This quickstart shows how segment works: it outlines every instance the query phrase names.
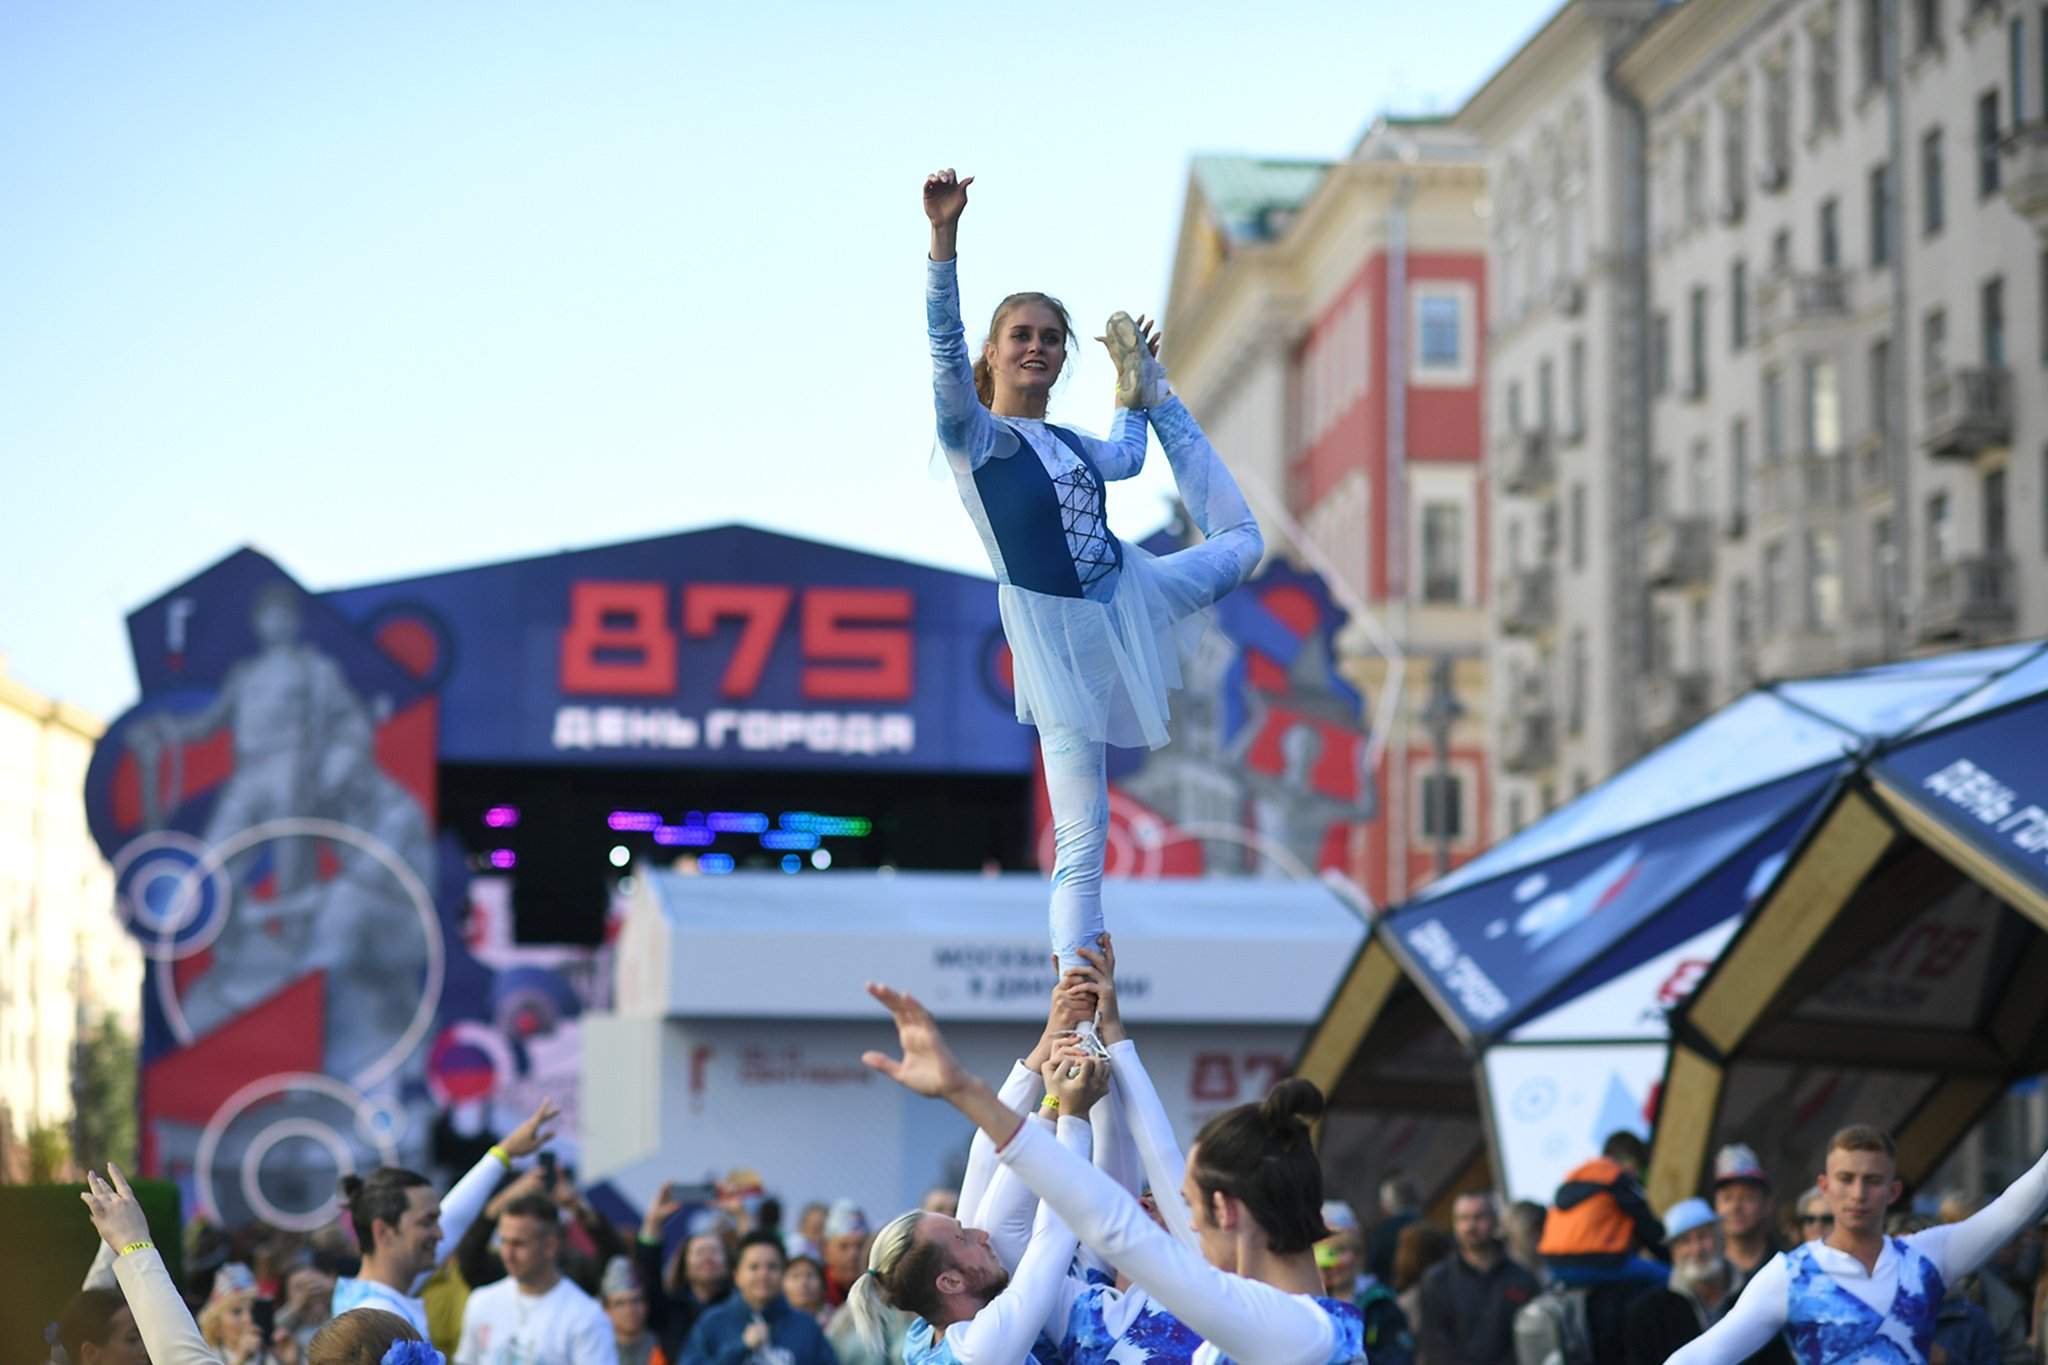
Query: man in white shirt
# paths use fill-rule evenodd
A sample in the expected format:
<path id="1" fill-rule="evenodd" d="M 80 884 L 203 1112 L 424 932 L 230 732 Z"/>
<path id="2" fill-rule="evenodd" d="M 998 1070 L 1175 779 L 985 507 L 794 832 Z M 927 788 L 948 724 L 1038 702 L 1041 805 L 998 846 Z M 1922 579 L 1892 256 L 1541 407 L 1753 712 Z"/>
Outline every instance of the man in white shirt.
<path id="1" fill-rule="evenodd" d="M 1967 1220 L 1900 1237 L 1884 1236 L 1885 1213 L 1901 1194 L 1892 1140 L 1878 1129 L 1859 1125 L 1842 1130 L 1832 1139 L 1818 1184 L 1835 1219 L 1832 1233 L 1766 1261 L 1726 1316 L 1671 1357 L 1667 1365 L 1736 1365 L 1782 1331 L 1800 1365 L 1849 1365 L 1853 1362 L 1923 1365 L 1929 1360 L 1936 1314 L 1946 1292 L 2048 1209 L 2048 1154 L 1985 1208 Z"/>
<path id="2" fill-rule="evenodd" d="M 330 1309 L 335 1316 L 360 1307 L 380 1309 L 402 1316 L 425 1338 L 429 1330 L 425 1304 L 415 1296 L 421 1283 L 454 1249 L 515 1162 L 539 1150 L 553 1136 L 551 1126 L 559 1111 L 545 1099 L 531 1116 L 488 1153 L 441 1200 L 425 1177 L 399 1168 L 382 1167 L 366 1178 L 346 1177 L 341 1184 L 340 1199 L 363 1254 L 358 1275 L 337 1280 Z"/>
<path id="3" fill-rule="evenodd" d="M 528 1195 L 509 1202 L 497 1221 L 498 1251 L 508 1278 L 472 1291 L 466 1303 L 460 1339 L 454 1357 L 456 1365 L 618 1365 L 615 1335 L 601 1305 L 560 1273 L 558 1262 L 561 1237 L 556 1205 L 543 1195 Z"/>

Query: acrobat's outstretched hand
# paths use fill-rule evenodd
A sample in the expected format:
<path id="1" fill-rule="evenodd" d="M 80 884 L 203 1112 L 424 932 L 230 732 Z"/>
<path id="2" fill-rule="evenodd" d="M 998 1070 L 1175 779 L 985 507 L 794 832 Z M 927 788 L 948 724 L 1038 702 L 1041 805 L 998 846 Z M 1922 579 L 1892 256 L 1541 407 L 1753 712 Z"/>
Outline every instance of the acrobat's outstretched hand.
<path id="1" fill-rule="evenodd" d="M 878 1051 L 863 1052 L 863 1063 L 916 1093 L 931 1098 L 948 1098 L 970 1085 L 973 1079 L 962 1067 L 946 1043 L 939 1028 L 929 1011 L 911 995 L 883 984 L 869 982 L 866 991 L 889 1010 L 896 1025 L 902 1056 L 900 1060 Z"/>
<path id="2" fill-rule="evenodd" d="M 967 204 L 967 188 L 973 183 L 974 177 L 960 178 L 952 167 L 927 175 L 923 189 L 923 206 L 928 219 L 935 228 L 950 227 L 956 225 Z"/>

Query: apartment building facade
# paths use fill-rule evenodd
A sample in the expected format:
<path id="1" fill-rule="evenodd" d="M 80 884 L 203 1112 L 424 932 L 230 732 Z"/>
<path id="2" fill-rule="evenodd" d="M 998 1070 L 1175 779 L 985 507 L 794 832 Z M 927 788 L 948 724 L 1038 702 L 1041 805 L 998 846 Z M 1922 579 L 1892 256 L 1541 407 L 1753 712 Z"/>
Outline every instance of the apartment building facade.
<path id="1" fill-rule="evenodd" d="M 1437 120 L 1379 120 L 1342 162 L 1315 162 L 1236 157 L 1198 157 L 1191 172 L 1170 290 L 1167 356 L 1176 387 L 1201 418 L 1263 517 L 1269 546 L 1322 573 L 1353 613 L 1343 669 L 1374 706 L 1391 708 L 1369 719 L 1384 739 L 1378 817 L 1359 826 L 1353 874 L 1381 904 L 1401 899 L 1433 874 L 1441 848 L 1456 862 L 1492 841 L 1484 652 L 1489 566 L 1482 413 L 1486 300 L 1483 167 L 1471 138 Z M 1448 774 L 1440 780 L 1427 710 L 1437 674 L 1447 676 L 1458 715 L 1450 724 Z"/>
<path id="2" fill-rule="evenodd" d="M 104 727 L 96 718 L 8 677 L 0 659 L 0 1097 L 17 1140 L 34 1127 L 65 1122 L 71 1116 L 73 1052 L 81 1030 L 111 1014 L 135 1037 L 143 968 L 139 946 L 114 915 L 112 874 L 88 832 L 82 795 L 93 748 Z"/>

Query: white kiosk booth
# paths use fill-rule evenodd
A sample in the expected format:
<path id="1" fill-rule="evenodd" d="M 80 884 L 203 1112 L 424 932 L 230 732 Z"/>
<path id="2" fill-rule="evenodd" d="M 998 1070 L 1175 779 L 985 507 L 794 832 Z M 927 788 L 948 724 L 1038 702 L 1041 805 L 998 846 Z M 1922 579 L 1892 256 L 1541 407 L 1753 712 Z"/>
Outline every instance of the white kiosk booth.
<path id="1" fill-rule="evenodd" d="M 1033 1044 L 1043 1024 L 1053 978 L 1046 936 L 1047 885 L 1043 876 L 857 872 L 822 875 L 657 873 L 635 877 L 617 947 L 616 1013 L 586 1016 L 582 1033 L 582 1180 L 606 1182 L 641 1207 L 665 1179 L 698 1184 L 736 1167 L 754 1168 L 791 1213 L 809 1199 L 853 1198 L 878 1220 L 914 1203 L 931 1186 L 958 1183 L 971 1131 L 947 1106 L 913 1097 L 861 1065 L 863 1049 L 893 1047 L 893 1029 L 862 987 L 876 979 L 911 990 L 939 1016 L 962 1060 L 994 1082 Z M 1280 879 L 1112 880 L 1104 897 L 1116 942 L 1124 1017 L 1184 1143 L 1210 1114 L 1260 1095 L 1283 1076 L 1367 935 L 1366 918 L 1331 885 Z"/>

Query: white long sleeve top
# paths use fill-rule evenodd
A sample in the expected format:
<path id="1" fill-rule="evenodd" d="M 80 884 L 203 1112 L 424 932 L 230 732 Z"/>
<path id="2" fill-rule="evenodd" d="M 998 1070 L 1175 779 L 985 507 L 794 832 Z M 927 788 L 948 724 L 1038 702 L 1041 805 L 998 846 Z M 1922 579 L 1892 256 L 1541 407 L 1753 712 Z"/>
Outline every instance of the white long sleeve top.
<path id="1" fill-rule="evenodd" d="M 2048 1153 L 1980 1212 L 1960 1222 L 1929 1228 L 1897 1240 L 1933 1264 L 1945 1284 L 1951 1287 L 1985 1262 L 2003 1245 L 2048 1210 Z M 1791 1277 L 1783 1252 L 1764 1265 L 1751 1280 L 1723 1319 L 1672 1356 L 1668 1365 L 1738 1365 L 1788 1326 Z M 1807 1244 L 1815 1261 L 1841 1288 L 1881 1315 L 1888 1314 L 1896 1298 L 1903 1261 L 1893 1238 L 1886 1238 L 1876 1264 L 1868 1270 L 1856 1257 L 1822 1243 Z"/>
<path id="2" fill-rule="evenodd" d="M 484 1209 L 511 1165 L 489 1152 L 441 1199 L 440 1236 L 435 1253 L 436 1267 L 447 1259 Z M 428 1275 L 422 1274 L 403 1294 L 380 1282 L 348 1277 L 337 1279 L 330 1310 L 335 1315 L 358 1308 L 377 1308 L 403 1316 L 425 1337 L 429 1331 L 424 1302 L 415 1296 Z"/>
<path id="3" fill-rule="evenodd" d="M 1324 1305 L 1310 1295 L 1296 1295 L 1252 1279 L 1223 1272 L 1158 1227 L 1131 1196 L 1095 1168 L 1025 1124 L 999 1153 L 999 1159 L 1018 1172 L 1039 1197 L 1072 1227 L 1081 1240 L 1204 1340 L 1194 1357 L 1195 1365 L 1214 1365 L 1225 1356 L 1241 1365 L 1326 1365 L 1363 1354 Z"/>
<path id="4" fill-rule="evenodd" d="M 951 1324 L 937 1335 L 923 1319 L 914 1324 L 905 1343 L 905 1359 L 912 1365 L 1019 1365 L 1028 1360 L 1039 1335 L 1050 1327 L 1056 1337 L 1081 1286 L 1067 1275 L 1078 1243 L 1074 1233 L 1048 1204 L 1040 1204 L 1029 1245 L 1006 1288 L 970 1319 Z M 1023 1127 L 1093 1175 L 1089 1161 L 1092 1133 L 1087 1120 L 1062 1115 L 1054 1132 L 1046 1132 L 1044 1121 L 1027 1117 Z"/>
<path id="5" fill-rule="evenodd" d="M 114 1258 L 111 1271 L 134 1319 L 152 1365 L 222 1365 L 221 1359 L 206 1343 L 176 1287 L 159 1253 L 152 1247 Z"/>

